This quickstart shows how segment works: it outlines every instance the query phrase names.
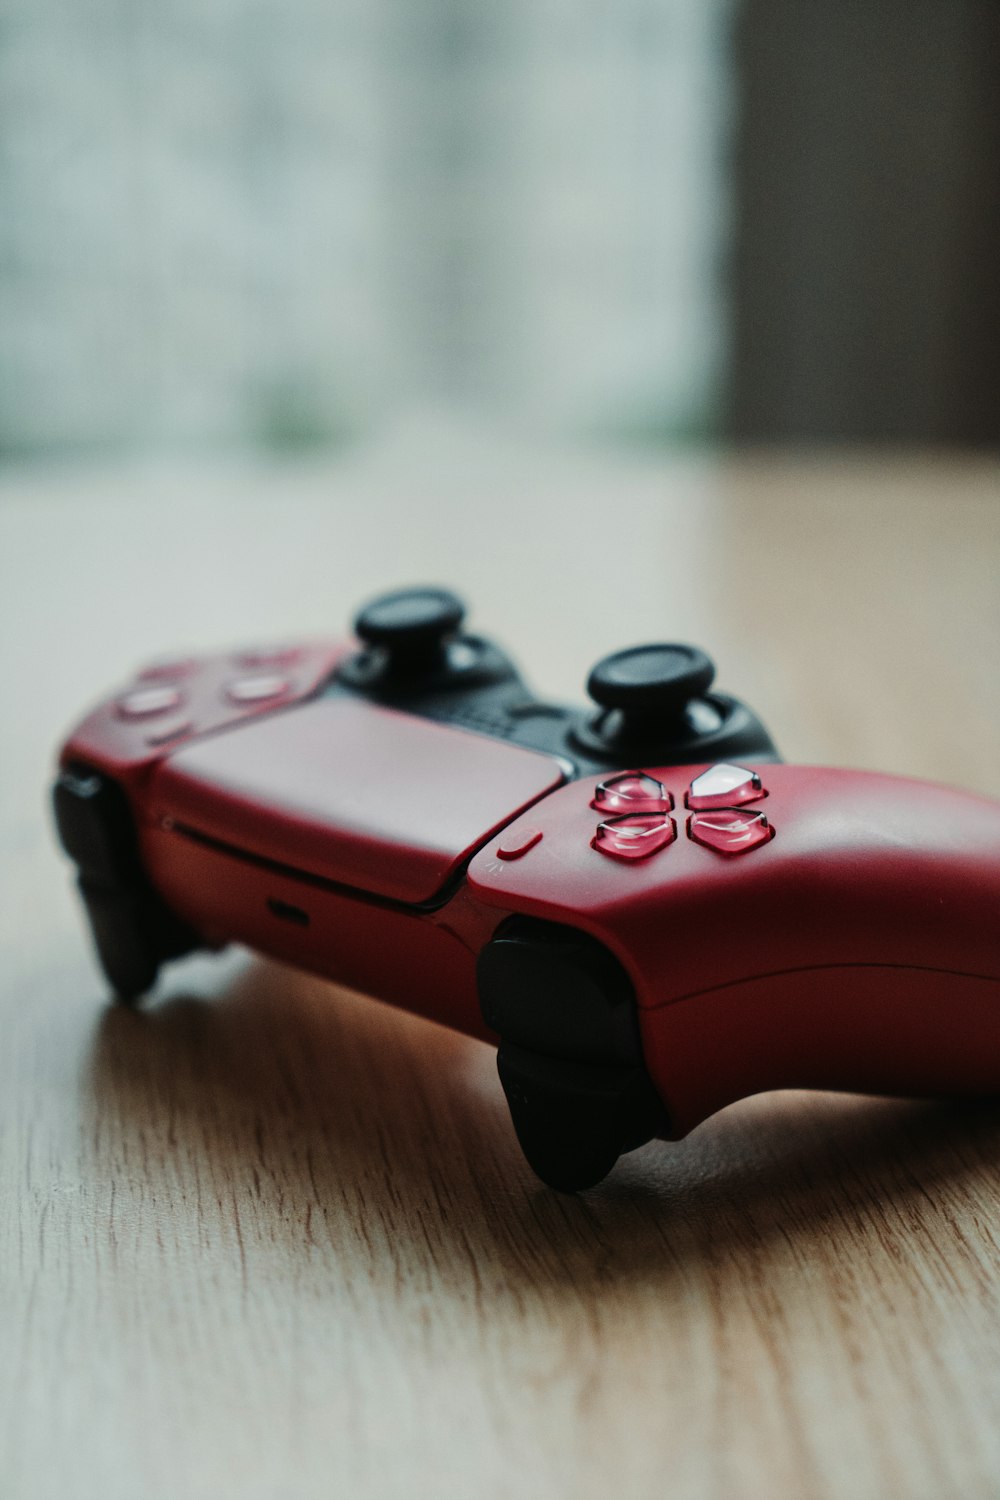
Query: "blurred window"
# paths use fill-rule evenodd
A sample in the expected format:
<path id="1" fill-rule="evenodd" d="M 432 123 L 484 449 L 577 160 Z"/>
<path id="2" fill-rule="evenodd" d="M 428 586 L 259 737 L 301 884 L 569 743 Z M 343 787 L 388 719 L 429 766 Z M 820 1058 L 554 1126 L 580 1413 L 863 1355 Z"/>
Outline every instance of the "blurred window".
<path id="1" fill-rule="evenodd" d="M 472 408 L 546 431 L 668 437 L 713 423 L 721 344 L 721 255 L 727 222 L 722 164 L 728 105 L 725 52 L 730 0 L 516 0 L 499 7 L 447 0 L 167 0 L 162 4 L 5 0 L 0 38 L 0 453 L 69 448 L 253 442 L 286 447 L 336 440 L 424 404 Z"/>

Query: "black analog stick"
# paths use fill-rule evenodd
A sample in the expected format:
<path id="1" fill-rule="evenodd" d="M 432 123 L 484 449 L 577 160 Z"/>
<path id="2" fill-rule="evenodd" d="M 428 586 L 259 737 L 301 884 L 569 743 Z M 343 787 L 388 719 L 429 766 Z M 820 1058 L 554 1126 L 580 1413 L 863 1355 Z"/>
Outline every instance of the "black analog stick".
<path id="1" fill-rule="evenodd" d="M 394 592 L 374 599 L 359 612 L 354 624 L 355 633 L 369 647 L 381 648 L 387 653 L 393 668 L 406 670 L 439 657 L 445 641 L 459 631 L 465 615 L 464 604 L 451 591 L 431 588 L 417 588 Z"/>
<path id="2" fill-rule="evenodd" d="M 617 652 L 599 661 L 592 670 L 587 683 L 588 695 L 607 712 L 593 727 L 601 738 L 622 745 L 632 742 L 647 741 L 666 725 L 681 722 L 689 705 L 707 692 L 714 678 L 714 663 L 698 648 L 683 643 L 643 645 Z"/>
<path id="3" fill-rule="evenodd" d="M 640 646 L 618 652 L 603 659 L 595 665 L 588 680 L 587 690 L 592 699 L 603 707 L 647 719 L 679 713 L 694 698 L 702 696 L 711 686 L 715 673 L 714 664 L 704 652 L 694 646 L 672 643 Z"/>

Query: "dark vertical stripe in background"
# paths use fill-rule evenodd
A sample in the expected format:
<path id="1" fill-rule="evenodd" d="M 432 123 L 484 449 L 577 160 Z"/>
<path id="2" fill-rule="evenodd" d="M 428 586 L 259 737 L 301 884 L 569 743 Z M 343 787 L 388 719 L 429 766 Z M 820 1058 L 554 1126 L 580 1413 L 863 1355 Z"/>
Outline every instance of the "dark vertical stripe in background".
<path id="1" fill-rule="evenodd" d="M 876 4 L 833 5 L 802 0 L 743 0 L 735 29 L 737 108 L 734 132 L 736 227 L 730 276 L 734 317 L 727 425 L 730 437 L 754 441 L 994 443 L 1000 440 L 1000 4 L 934 0 L 881 0 Z"/>

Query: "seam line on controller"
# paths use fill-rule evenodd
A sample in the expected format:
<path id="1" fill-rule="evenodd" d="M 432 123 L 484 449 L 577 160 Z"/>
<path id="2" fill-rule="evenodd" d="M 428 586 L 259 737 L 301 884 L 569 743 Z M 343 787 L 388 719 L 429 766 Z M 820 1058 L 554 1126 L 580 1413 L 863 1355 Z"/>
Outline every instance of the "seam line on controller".
<path id="1" fill-rule="evenodd" d="M 313 887 L 390 909 L 420 914 L 435 912 L 448 904 L 455 896 L 465 881 L 469 864 L 490 842 L 551 793 L 550 788 L 522 807 L 506 821 L 490 830 L 465 856 L 442 886 L 430 897 L 421 902 L 410 902 L 355 886 L 252 852 L 202 831 L 189 824 L 173 819 L 167 814 L 160 827 L 196 843 L 275 874 L 294 879 Z"/>
<path id="2" fill-rule="evenodd" d="M 165 831 L 173 833 L 244 863 L 334 894 L 344 895 L 367 903 L 397 910 L 421 914 L 435 911 L 448 904 L 456 893 L 465 876 L 465 865 L 460 866 L 445 884 L 430 898 L 423 902 L 415 903 L 384 895 L 316 874 L 310 871 L 257 854 L 207 834 L 185 823 L 171 820 Z"/>
<path id="3" fill-rule="evenodd" d="M 706 987 L 648 1005 L 638 1004 L 639 1013 L 657 1011 L 724 990 L 736 988 L 763 980 L 842 970 L 870 969 L 892 971 L 906 971 L 940 975 L 947 978 L 973 979 L 995 983 L 1000 982 L 1000 974 L 992 974 L 941 968 L 933 966 L 908 963 L 844 962 L 804 966 L 774 971 L 767 971 Z"/>

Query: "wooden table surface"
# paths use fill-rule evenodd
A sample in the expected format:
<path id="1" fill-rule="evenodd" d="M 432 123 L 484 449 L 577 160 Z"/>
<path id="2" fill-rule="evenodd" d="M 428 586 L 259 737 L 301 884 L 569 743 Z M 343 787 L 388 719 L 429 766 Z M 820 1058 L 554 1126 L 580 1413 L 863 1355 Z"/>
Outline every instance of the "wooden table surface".
<path id="1" fill-rule="evenodd" d="M 109 1008 L 46 816 L 51 754 L 70 720 L 147 654 L 341 628 L 354 605 L 378 589 L 411 580 L 447 581 L 474 601 L 474 624 L 510 645 L 542 692 L 577 697 L 590 662 L 613 647 L 661 636 L 701 640 L 719 661 L 719 681 L 758 707 L 787 758 L 895 770 L 987 792 L 1000 791 L 1000 468 L 988 458 L 575 458 L 465 441 L 442 431 L 310 463 L 7 471 L 0 485 L 0 673 L 4 701 L 0 825 L 0 1493 L 4 1500 L 279 1500 L 296 1496 L 451 1500 L 548 1497 L 993 1497 L 1000 1493 L 1000 1109 L 784 1093 L 745 1101 L 680 1143 L 635 1152 L 598 1190 L 567 1198 L 541 1188 L 519 1157 L 488 1047 L 238 952 L 176 965 L 142 1014 Z"/>

